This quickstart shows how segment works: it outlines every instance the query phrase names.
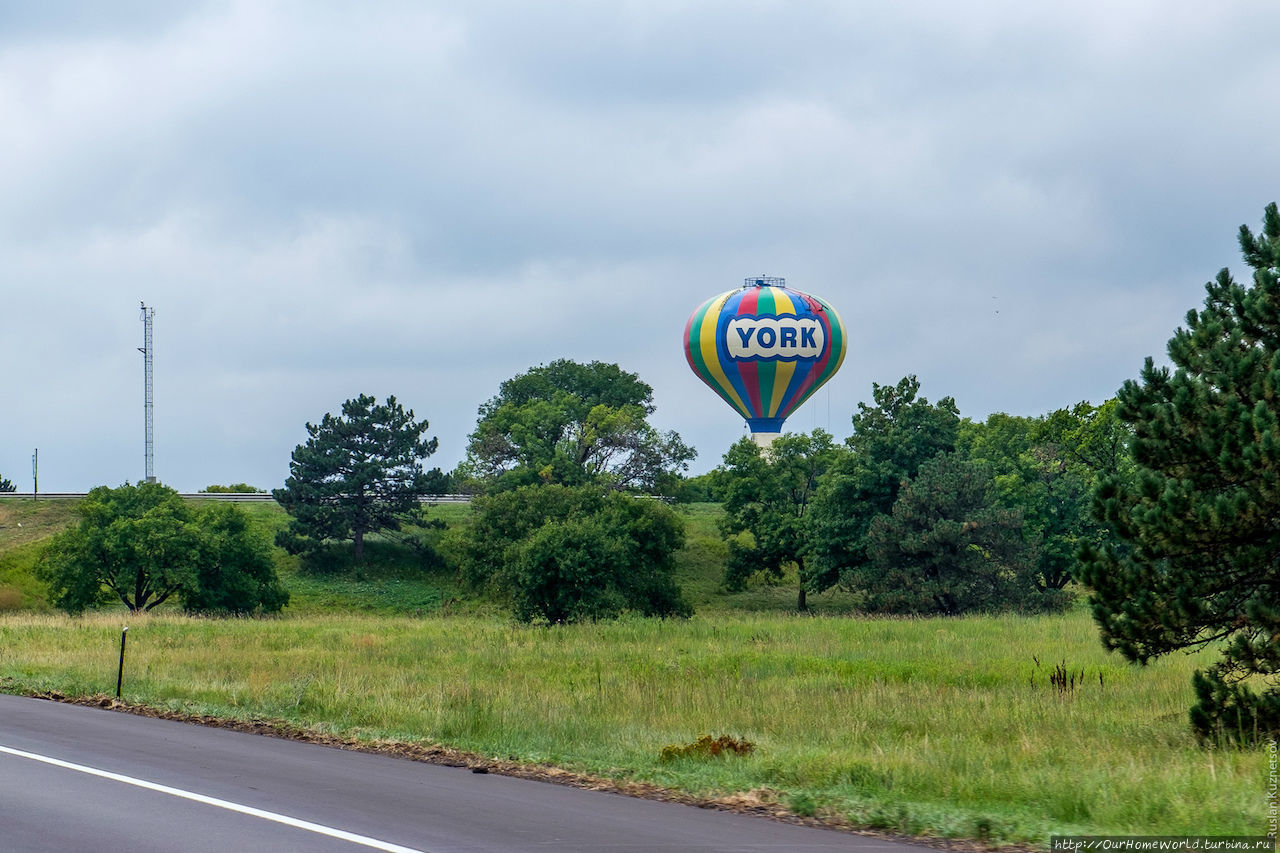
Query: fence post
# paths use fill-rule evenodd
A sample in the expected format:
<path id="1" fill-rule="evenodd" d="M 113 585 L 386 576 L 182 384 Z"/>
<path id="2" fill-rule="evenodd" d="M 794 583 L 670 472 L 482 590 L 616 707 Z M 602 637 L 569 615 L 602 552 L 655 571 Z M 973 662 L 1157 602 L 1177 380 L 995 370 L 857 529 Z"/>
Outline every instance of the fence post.
<path id="1" fill-rule="evenodd" d="M 128 626 L 125 626 L 122 631 L 120 645 L 120 652 L 118 673 L 116 695 L 117 699 L 121 697 L 123 671 L 125 652 L 125 648 Z"/>

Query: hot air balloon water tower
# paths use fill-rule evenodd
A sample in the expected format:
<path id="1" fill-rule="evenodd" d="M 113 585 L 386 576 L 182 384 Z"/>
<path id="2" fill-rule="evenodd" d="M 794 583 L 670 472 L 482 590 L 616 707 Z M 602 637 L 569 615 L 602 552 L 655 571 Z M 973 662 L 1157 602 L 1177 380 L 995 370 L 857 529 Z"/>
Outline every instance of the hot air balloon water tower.
<path id="1" fill-rule="evenodd" d="M 837 312 L 824 300 L 787 287 L 784 278 L 760 276 L 745 279 L 743 286 L 708 299 L 690 315 L 685 329 L 684 350 L 692 371 L 745 419 L 755 442 L 766 450 L 781 433 L 783 422 L 839 369 L 846 352 L 846 334 Z"/>

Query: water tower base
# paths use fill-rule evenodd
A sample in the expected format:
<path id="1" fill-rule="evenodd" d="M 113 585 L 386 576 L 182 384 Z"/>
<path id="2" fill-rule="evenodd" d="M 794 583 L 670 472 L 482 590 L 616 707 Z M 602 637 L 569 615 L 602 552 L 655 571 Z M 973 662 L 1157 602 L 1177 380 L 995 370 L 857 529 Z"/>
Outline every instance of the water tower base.
<path id="1" fill-rule="evenodd" d="M 782 434 L 778 432 L 752 432 L 751 437 L 755 444 L 764 450 L 768 450 L 771 446 L 774 440 Z"/>

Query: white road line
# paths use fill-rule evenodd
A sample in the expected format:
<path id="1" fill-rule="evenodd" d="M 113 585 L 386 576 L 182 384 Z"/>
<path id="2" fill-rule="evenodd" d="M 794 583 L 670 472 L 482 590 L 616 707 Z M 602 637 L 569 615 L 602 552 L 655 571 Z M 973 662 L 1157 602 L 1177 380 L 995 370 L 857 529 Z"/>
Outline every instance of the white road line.
<path id="1" fill-rule="evenodd" d="M 0 745 L 0 752 L 119 782 L 278 823 L 390 853 L 425 853 L 423 851 L 272 812 L 124 775 L 106 771 Z"/>

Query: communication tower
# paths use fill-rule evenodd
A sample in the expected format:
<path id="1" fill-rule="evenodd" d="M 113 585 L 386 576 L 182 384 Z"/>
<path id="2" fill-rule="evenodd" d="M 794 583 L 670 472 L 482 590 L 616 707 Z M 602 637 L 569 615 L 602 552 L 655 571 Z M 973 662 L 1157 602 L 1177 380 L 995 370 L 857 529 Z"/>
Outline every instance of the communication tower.
<path id="1" fill-rule="evenodd" d="M 153 322 L 155 310 L 141 303 L 141 318 L 144 324 L 144 346 L 138 349 L 144 356 L 144 393 L 145 425 L 145 478 L 148 483 L 156 482 L 154 471 L 153 422 L 154 399 L 153 376 Z"/>

